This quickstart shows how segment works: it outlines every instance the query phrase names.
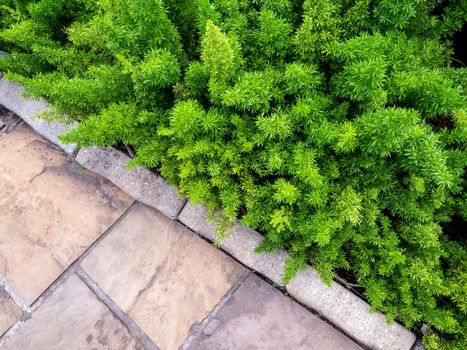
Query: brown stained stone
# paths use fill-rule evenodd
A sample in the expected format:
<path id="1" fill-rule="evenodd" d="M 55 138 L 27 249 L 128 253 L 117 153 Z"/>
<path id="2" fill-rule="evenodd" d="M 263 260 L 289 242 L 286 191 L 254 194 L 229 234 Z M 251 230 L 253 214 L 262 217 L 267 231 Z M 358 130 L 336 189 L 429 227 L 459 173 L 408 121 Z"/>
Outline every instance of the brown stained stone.
<path id="1" fill-rule="evenodd" d="M 328 324 L 292 300 L 288 298 L 255 275 L 250 275 L 232 297 L 215 316 L 216 325 L 214 332 L 210 329 L 204 331 L 199 337 L 191 343 L 188 349 L 193 350 L 220 350 L 257 349 L 282 350 L 286 349 L 303 350 L 361 350 L 362 348 Z M 210 328 L 209 323 L 206 328 Z"/>
<path id="2" fill-rule="evenodd" d="M 82 266 L 91 277 L 143 330 L 162 350 L 177 349 L 185 340 L 192 325 L 202 320 L 212 310 L 238 279 L 244 269 L 227 256 L 204 241 L 180 224 L 170 220 L 158 212 L 139 203 L 128 214 L 92 252 L 83 262 Z"/>
<path id="3" fill-rule="evenodd" d="M 22 312 L 18 307 L 2 288 L 0 286 L 0 336 L 12 326 L 17 319 L 21 316 Z"/>
<path id="4" fill-rule="evenodd" d="M 71 275 L 40 307 L 19 329 L 6 340 L 2 350 L 37 350 L 41 349 L 72 350 L 87 350 L 91 349 L 100 350 L 106 349 L 111 350 L 130 350 L 143 349 L 129 333 L 125 327 L 112 313 L 107 307 L 98 300 L 87 286 L 75 275 Z"/>
<path id="5" fill-rule="evenodd" d="M 0 273 L 29 305 L 77 258 L 113 223 L 117 220 L 131 204 L 133 200 L 109 182 L 95 175 L 78 169 L 77 165 L 68 159 L 38 135 L 25 126 L 20 126 L 0 140 Z"/>

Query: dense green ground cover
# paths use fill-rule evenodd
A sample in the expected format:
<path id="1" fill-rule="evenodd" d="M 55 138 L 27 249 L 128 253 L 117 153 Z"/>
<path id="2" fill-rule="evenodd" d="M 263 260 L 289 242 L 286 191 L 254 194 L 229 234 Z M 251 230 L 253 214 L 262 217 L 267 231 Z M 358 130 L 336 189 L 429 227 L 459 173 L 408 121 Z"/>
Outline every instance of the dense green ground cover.
<path id="1" fill-rule="evenodd" d="M 212 209 L 223 208 L 223 226 L 236 219 L 266 234 L 261 250 L 287 249 L 294 257 L 287 266 L 287 278 L 310 261 L 326 282 L 331 280 L 336 270 L 348 270 L 365 289 L 365 294 L 374 308 L 413 327 L 426 323 L 433 330 L 424 340 L 429 349 L 467 349 L 467 258 L 464 223 L 467 219 L 466 177 L 467 155 L 466 68 L 452 67 L 451 36 L 462 28 L 467 16 L 467 1 L 383 0 L 0 0 L 0 48 L 11 53 L 10 59 L 0 61 L 9 78 L 25 84 L 34 96 L 42 96 L 54 104 L 57 113 L 82 122 L 63 139 L 84 146 L 130 145 L 137 152 L 132 164 L 157 169 L 193 201 L 205 203 Z M 445 228 L 454 219 L 460 228 L 455 235 Z"/>

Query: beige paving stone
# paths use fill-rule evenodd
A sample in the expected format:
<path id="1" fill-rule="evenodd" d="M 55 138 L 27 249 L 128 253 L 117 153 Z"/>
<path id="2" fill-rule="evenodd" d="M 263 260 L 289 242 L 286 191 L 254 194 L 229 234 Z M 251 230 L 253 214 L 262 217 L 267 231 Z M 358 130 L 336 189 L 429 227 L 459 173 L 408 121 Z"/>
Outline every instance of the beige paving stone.
<path id="1" fill-rule="evenodd" d="M 186 338 L 192 325 L 202 320 L 218 303 L 240 276 L 244 269 L 230 258 L 204 241 L 180 224 L 170 220 L 155 210 L 139 203 L 89 255 L 81 264 L 91 277 L 146 333 L 163 350 L 177 349 Z"/>
<path id="2" fill-rule="evenodd" d="M 0 140 L 0 273 L 26 302 L 30 304 L 91 244 L 130 206 L 133 200 L 106 180 L 80 169 L 42 138 L 25 126 L 20 126 Z"/>
<path id="3" fill-rule="evenodd" d="M 7 350 L 107 350 L 144 350 L 131 335 L 125 327 L 112 313 L 105 305 L 100 302 L 86 285 L 75 275 L 71 275 L 40 307 L 20 328 L 17 332 L 11 335 L 6 341 L 2 349 Z"/>
<path id="4" fill-rule="evenodd" d="M 12 326 L 17 319 L 19 319 L 22 313 L 19 308 L 0 286 L 0 336 L 5 332 Z"/>
<path id="5" fill-rule="evenodd" d="M 254 349 L 283 350 L 287 349 L 300 350 L 362 350 L 362 348 L 328 324 L 292 300 L 288 298 L 255 275 L 251 274 L 210 322 L 203 331 L 200 337 L 192 342 L 189 347 L 190 350 L 223 350 Z"/>

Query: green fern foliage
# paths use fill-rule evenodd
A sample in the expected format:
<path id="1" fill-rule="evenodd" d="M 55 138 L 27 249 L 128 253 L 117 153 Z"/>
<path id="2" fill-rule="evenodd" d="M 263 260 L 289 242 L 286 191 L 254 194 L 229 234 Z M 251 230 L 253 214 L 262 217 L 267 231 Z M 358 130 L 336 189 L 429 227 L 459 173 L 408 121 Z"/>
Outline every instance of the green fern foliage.
<path id="1" fill-rule="evenodd" d="M 63 141 L 78 143 L 81 147 L 127 145 L 136 151 L 130 165 L 155 168 L 195 203 L 204 203 L 213 213 L 220 208 L 219 232 L 222 237 L 236 220 L 265 234 L 258 251 L 271 251 L 284 247 L 292 256 L 286 265 L 285 282 L 309 262 L 327 283 L 342 270 L 354 277 L 374 309 L 415 328 L 427 323 L 430 331 L 423 341 L 428 349 L 464 349 L 467 332 L 467 254 L 465 237 L 467 217 L 467 71 L 453 54 L 451 37 L 463 27 L 467 18 L 467 2 L 462 0 L 182 0 L 0 0 L 0 49 L 11 55 L 0 59 L 0 67 L 8 78 L 27 85 L 29 95 L 47 98 L 57 113 L 80 122 L 76 129 L 63 136 Z"/>

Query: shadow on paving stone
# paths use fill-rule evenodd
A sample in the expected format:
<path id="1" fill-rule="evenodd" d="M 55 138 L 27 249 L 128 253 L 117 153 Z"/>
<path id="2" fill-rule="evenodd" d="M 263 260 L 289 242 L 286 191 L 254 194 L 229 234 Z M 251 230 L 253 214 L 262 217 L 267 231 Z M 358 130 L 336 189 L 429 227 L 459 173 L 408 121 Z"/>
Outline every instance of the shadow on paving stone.
<path id="1" fill-rule="evenodd" d="M 235 293 L 230 301 L 226 303 L 213 319 L 208 324 L 199 338 L 193 341 L 187 349 L 194 350 L 222 350 L 255 349 L 282 350 L 286 349 L 301 350 L 361 350 L 361 347 L 316 316 L 275 289 L 255 275 L 250 275 Z"/>

